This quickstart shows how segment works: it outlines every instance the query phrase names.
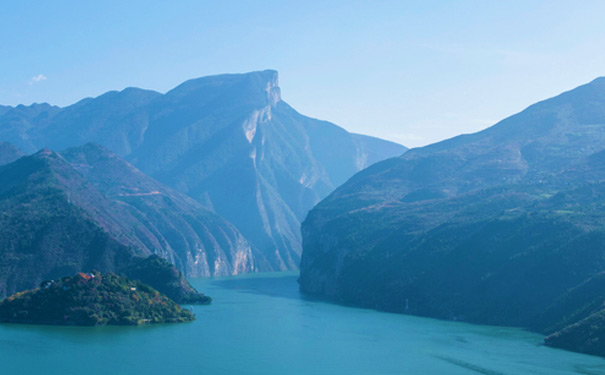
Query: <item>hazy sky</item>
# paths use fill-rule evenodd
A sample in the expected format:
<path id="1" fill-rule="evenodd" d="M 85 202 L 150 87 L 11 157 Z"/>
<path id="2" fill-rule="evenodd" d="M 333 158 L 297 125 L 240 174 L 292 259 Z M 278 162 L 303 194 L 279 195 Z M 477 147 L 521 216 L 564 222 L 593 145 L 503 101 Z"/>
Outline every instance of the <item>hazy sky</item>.
<path id="1" fill-rule="evenodd" d="M 24 1 L 4 2 L 0 8 L 0 104 L 10 105 L 46 102 L 63 106 L 88 96 L 96 96 L 106 91 L 133 86 L 164 92 L 187 79 L 212 74 L 269 69 L 279 70 L 283 98 L 303 114 L 331 121 L 351 131 L 379 136 L 411 146 L 419 146 L 463 133 L 479 130 L 538 101 L 572 88 L 605 74 L 605 1 L 288 1 L 177 1 L 154 4 L 150 1 L 105 1 L 91 5 L 83 1 Z"/>

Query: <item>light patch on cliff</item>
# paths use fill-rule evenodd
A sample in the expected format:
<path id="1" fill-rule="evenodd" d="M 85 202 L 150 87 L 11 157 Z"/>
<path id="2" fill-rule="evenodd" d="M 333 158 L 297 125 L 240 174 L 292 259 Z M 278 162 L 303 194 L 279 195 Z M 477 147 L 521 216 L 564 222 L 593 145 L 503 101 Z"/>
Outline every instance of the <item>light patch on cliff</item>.
<path id="1" fill-rule="evenodd" d="M 244 132 L 245 136 L 249 143 L 253 143 L 252 142 L 256 134 L 259 123 L 263 122 L 267 122 L 271 120 L 271 106 L 266 106 L 259 110 L 254 110 L 250 116 L 245 120 L 242 127 Z"/>

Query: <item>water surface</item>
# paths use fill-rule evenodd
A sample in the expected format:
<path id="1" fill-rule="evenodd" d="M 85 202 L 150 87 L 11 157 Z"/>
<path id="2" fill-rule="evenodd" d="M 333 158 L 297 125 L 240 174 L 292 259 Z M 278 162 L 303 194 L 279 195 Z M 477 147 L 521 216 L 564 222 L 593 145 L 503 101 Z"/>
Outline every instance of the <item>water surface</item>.
<path id="1" fill-rule="evenodd" d="M 195 306 L 197 319 L 194 323 L 138 327 L 65 327 L 0 325 L 0 374 L 306 374 L 480 374 L 497 375 L 542 374 L 547 375 L 570 374 L 605 374 L 605 359 L 548 348 L 541 345 L 543 337 L 519 329 L 473 325 L 358 309 L 305 299 L 299 294 L 295 273 L 276 273 L 209 279 L 193 279 L 193 285 L 214 298 L 212 306 Z"/>

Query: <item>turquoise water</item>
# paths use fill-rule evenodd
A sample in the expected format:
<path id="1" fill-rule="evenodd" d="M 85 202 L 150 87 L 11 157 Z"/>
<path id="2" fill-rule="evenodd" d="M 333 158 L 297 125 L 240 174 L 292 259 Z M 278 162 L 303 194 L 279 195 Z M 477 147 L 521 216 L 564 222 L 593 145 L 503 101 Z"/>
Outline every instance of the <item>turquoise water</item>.
<path id="1" fill-rule="evenodd" d="M 213 305 L 195 307 L 197 321 L 185 324 L 141 327 L 100 327 L 96 328 L 0 325 L 0 374 L 280 374 L 511 374 L 605 374 L 605 359 L 547 348 L 541 345 L 542 337 L 519 329 L 479 326 L 400 315 L 346 307 L 304 299 L 298 292 L 295 274 L 282 273 L 211 279 L 193 279 L 192 284 L 215 299 Z"/>

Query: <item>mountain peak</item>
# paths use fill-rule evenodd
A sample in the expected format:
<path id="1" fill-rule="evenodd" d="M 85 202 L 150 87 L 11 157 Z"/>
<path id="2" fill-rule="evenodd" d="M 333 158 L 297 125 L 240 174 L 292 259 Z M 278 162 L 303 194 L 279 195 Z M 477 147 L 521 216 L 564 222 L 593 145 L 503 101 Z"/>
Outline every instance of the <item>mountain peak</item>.
<path id="1" fill-rule="evenodd" d="M 35 155 L 35 156 L 44 157 L 52 156 L 56 156 L 55 152 L 47 148 L 42 148 L 42 149 L 38 151 Z"/>
<path id="2" fill-rule="evenodd" d="M 300 277 L 302 291 L 344 302 L 402 312 L 450 319 L 463 316 L 468 321 L 493 324 L 522 325 L 543 321 L 541 315 L 556 301 L 564 301 L 570 290 L 602 270 L 599 226 L 593 223 L 603 223 L 603 213 L 597 206 L 605 194 L 602 165 L 605 129 L 605 78 L 598 78 L 592 82 L 531 106 L 485 130 L 409 151 L 402 156 L 375 165 L 356 175 L 321 202 L 309 213 L 301 229 L 304 247 Z M 559 316 L 566 324 L 573 323 L 568 312 L 582 311 L 589 302 L 578 297 L 577 304 Z M 529 284 L 533 286 L 529 293 L 524 286 Z"/>
<path id="3" fill-rule="evenodd" d="M 120 91 L 116 90 L 109 91 L 98 96 L 94 99 L 100 100 L 113 101 L 128 99 L 132 100 L 134 103 L 143 102 L 147 102 L 161 96 L 161 94 L 156 91 L 133 87 L 127 87 Z"/>
<path id="4" fill-rule="evenodd" d="M 54 107 L 48 103 L 44 102 L 40 103 L 35 102 L 28 106 L 27 106 L 23 104 L 20 104 L 16 106 L 16 108 L 23 109 L 27 108 L 34 109 L 48 109 Z"/>
<path id="5" fill-rule="evenodd" d="M 594 79 L 594 80 L 589 83 L 589 85 L 594 85 L 605 86 L 605 76 L 601 76 Z"/>
<path id="6" fill-rule="evenodd" d="M 264 70 L 245 73 L 214 75 L 191 79 L 184 82 L 166 93 L 167 96 L 177 99 L 192 95 L 197 96 L 218 96 L 224 93 L 238 91 L 247 95 L 257 96 L 264 94 L 265 98 L 269 104 L 274 105 L 281 100 L 281 96 L 278 77 L 278 72 L 274 70 Z"/>
<path id="7" fill-rule="evenodd" d="M 65 171 L 69 170 L 68 165 L 65 161 L 62 156 L 55 152 L 47 148 L 43 148 L 36 153 L 32 155 L 27 156 L 21 159 L 27 159 L 26 163 L 35 163 L 31 165 L 36 165 L 45 169 L 53 169 L 56 171 Z"/>
<path id="8" fill-rule="evenodd" d="M 88 159 L 98 161 L 102 159 L 109 160 L 118 160 L 126 165 L 126 162 L 120 158 L 110 150 L 95 142 L 89 142 L 83 145 L 66 149 L 61 152 L 61 156 L 67 159 L 73 158 L 77 155 L 80 155 L 80 158 Z"/>
<path id="9" fill-rule="evenodd" d="M 225 74 L 189 80 L 163 95 L 134 88 L 112 91 L 95 98 L 86 99 L 68 107 L 52 117 L 23 116 L 16 121 L 4 117 L 0 118 L 2 134 L 26 151 L 34 153 L 42 146 L 61 151 L 55 159 L 47 149 L 23 162 L 50 174 L 60 182 L 76 173 L 100 193 L 123 204 L 145 205 L 155 218 L 175 222 L 173 209 L 165 210 L 166 197 L 171 197 L 188 214 L 195 208 L 207 218 L 212 210 L 234 224 L 211 217 L 223 227 L 220 239 L 234 257 L 217 262 L 214 254 L 207 261 L 189 261 L 202 253 L 199 249 L 209 235 L 200 232 L 199 242 L 173 243 L 179 250 L 180 265 L 197 275 L 227 274 L 261 269 L 270 270 L 297 269 L 301 250 L 299 224 L 312 206 L 360 169 L 374 162 L 403 153 L 403 147 L 376 139 L 352 134 L 333 124 L 303 116 L 281 100 L 278 71 L 264 70 L 240 74 Z M 139 241 L 145 249 L 164 249 L 164 239 L 155 237 L 158 228 L 151 228 L 149 238 Z M 198 203 L 167 188 L 161 187 L 144 172 L 195 198 Z M 166 226 L 158 221 L 149 225 Z M 180 241 L 178 236 L 169 235 L 175 241 Z M 86 142 L 96 142 L 107 149 Z M 143 206 L 133 207 L 139 213 Z M 246 239 L 256 247 L 246 245 Z"/>

